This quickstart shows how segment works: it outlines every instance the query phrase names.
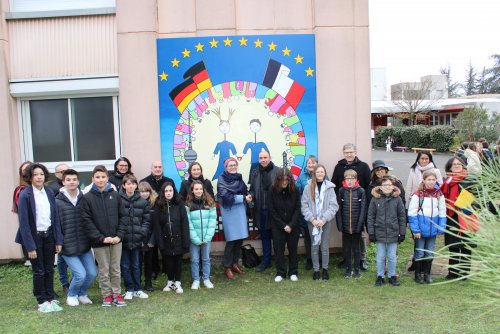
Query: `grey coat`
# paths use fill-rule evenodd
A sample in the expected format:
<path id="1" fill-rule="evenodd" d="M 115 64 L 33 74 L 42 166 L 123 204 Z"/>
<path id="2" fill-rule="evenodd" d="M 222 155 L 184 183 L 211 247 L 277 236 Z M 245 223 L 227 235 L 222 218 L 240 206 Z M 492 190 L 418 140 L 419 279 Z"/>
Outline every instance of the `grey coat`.
<path id="1" fill-rule="evenodd" d="M 321 188 L 321 192 L 324 192 L 324 197 L 321 215 L 319 218 L 325 220 L 327 223 L 333 220 L 337 211 L 339 207 L 335 193 L 335 187 L 333 183 L 325 179 Z M 312 199 L 310 189 L 311 183 L 309 180 L 308 184 L 304 190 L 301 199 L 301 211 L 306 221 L 309 223 L 316 219 L 317 213 L 315 201 Z"/>
<path id="2" fill-rule="evenodd" d="M 394 187 L 392 194 L 388 196 L 382 193 L 381 187 L 379 186 L 372 189 L 372 199 L 369 206 L 367 221 L 367 229 L 371 239 L 375 238 L 375 242 L 393 243 L 398 242 L 399 236 L 404 236 L 406 231 L 406 219 L 405 208 L 402 200 L 400 197 L 400 190 L 396 187 Z"/>

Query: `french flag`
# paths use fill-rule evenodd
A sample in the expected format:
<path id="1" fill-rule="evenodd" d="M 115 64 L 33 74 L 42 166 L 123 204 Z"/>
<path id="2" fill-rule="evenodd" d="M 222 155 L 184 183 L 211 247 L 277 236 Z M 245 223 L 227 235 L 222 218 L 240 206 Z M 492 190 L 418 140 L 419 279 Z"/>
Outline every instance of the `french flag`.
<path id="1" fill-rule="evenodd" d="M 284 98 L 289 103 L 292 108 L 296 110 L 305 92 L 305 88 L 301 85 L 289 77 L 291 70 L 284 65 L 273 59 L 270 58 L 263 81 L 264 86 L 271 88 Z"/>

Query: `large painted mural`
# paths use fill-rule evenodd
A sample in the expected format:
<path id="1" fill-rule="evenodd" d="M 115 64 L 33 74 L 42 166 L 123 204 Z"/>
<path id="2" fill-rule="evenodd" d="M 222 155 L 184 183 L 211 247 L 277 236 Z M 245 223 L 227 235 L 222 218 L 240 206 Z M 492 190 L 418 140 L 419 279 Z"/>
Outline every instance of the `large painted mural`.
<path id="1" fill-rule="evenodd" d="M 299 175 L 309 154 L 317 154 L 316 95 L 314 35 L 302 35 L 223 36 L 157 39 L 158 78 L 162 158 L 166 175 L 174 179 L 178 188 L 186 175 L 190 162 L 197 161 L 203 166 L 204 177 L 212 180 L 215 189 L 217 179 L 223 171 L 223 161 L 231 155 L 239 160 L 239 170 L 247 181 L 252 167 L 258 164 L 258 153 L 262 150 L 269 151 L 275 165 L 288 167 L 295 177 Z"/>

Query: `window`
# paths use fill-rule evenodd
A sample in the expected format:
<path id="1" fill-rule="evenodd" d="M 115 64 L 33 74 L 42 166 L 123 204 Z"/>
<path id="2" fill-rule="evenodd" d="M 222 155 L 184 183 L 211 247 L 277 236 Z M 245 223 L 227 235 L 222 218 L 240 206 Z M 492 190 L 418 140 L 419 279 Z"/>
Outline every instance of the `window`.
<path id="1" fill-rule="evenodd" d="M 112 165 L 120 154 L 118 116 L 117 107 L 117 97 L 106 96 L 102 97 L 93 97 L 22 101 L 21 118 L 25 158 L 29 160 L 45 163 L 49 169 L 61 162 L 66 162 L 74 168 L 81 171 L 90 170 L 97 164 Z"/>
<path id="2" fill-rule="evenodd" d="M 70 1 L 64 0 L 12 0 L 11 5 L 11 11 L 15 12 L 42 11 L 67 10 L 96 8 L 113 7 L 117 6 L 115 0 L 74 0 Z"/>

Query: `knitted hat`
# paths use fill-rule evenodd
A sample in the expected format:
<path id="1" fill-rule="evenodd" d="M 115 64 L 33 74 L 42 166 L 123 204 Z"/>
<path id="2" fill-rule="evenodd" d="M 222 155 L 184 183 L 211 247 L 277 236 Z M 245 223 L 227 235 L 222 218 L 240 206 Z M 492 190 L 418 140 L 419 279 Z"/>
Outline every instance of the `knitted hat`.
<path id="1" fill-rule="evenodd" d="M 238 165 L 238 163 L 236 159 L 232 157 L 228 157 L 230 158 L 225 159 L 224 164 L 224 168 L 227 169 L 227 164 L 228 166 L 229 162 L 233 161 L 237 164 L 235 165 Z"/>

